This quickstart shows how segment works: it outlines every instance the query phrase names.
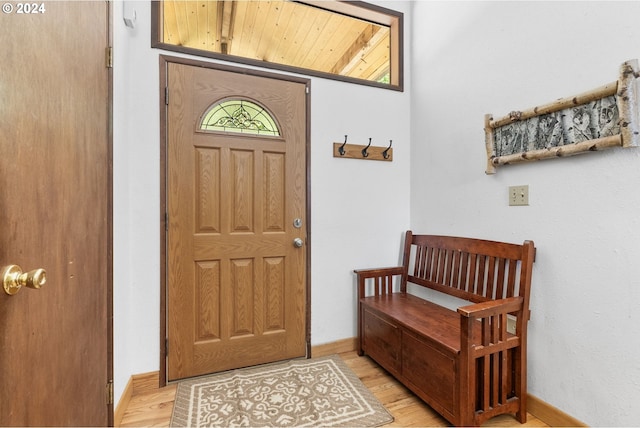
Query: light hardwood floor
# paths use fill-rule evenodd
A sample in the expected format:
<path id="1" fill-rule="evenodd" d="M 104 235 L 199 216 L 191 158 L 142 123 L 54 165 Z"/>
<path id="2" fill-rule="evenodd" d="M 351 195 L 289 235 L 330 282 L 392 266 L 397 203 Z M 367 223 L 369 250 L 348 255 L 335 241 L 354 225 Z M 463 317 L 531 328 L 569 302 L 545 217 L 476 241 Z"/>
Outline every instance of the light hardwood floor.
<path id="1" fill-rule="evenodd" d="M 427 405 L 414 395 L 368 357 L 358 357 L 355 351 L 338 354 L 395 418 L 394 422 L 385 426 L 400 426 L 404 427 L 425 426 L 436 426 L 445 427 L 451 425 Z M 138 384 L 134 389 L 128 406 L 124 413 L 121 426 L 126 427 L 153 426 L 165 427 L 169 426 L 176 389 L 175 384 L 159 389 L 151 382 L 143 385 Z M 483 426 L 494 427 L 526 426 L 531 427 L 549 426 L 538 419 L 529 414 L 526 424 L 520 425 L 512 416 L 504 415 L 491 419 Z"/>

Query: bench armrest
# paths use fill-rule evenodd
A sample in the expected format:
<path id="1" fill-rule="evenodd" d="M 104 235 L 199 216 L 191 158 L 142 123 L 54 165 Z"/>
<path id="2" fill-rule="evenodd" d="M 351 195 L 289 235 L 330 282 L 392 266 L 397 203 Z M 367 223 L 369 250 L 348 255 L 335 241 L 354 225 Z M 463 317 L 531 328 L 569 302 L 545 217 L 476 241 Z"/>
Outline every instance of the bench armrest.
<path id="1" fill-rule="evenodd" d="M 478 406 L 486 411 L 495 406 L 496 402 L 508 404 L 511 400 L 507 391 L 516 390 L 515 410 L 522 409 L 521 400 L 526 400 L 526 323 L 524 319 L 524 298 L 519 296 L 493 300 L 458 308 L 457 311 L 460 315 L 460 384 L 468 388 L 462 395 L 468 406 L 466 410 L 470 416 L 476 414 Z M 515 335 L 508 332 L 507 326 L 509 313 L 519 312 Z"/>
<path id="2" fill-rule="evenodd" d="M 365 269 L 357 269 L 353 271 L 359 276 L 362 276 L 366 278 L 376 277 L 377 276 L 389 274 L 395 275 L 404 273 L 403 266 L 398 266 L 394 267 L 377 268 Z"/>
<path id="3" fill-rule="evenodd" d="M 463 316 L 469 318 L 473 317 L 476 318 L 481 318 L 498 315 L 499 314 L 516 312 L 522 309 L 524 300 L 521 296 L 518 296 L 508 298 L 489 301 L 471 305 L 461 307 L 457 309 L 457 312 Z"/>
<path id="4" fill-rule="evenodd" d="M 357 274 L 358 290 L 358 300 L 366 296 L 365 292 L 366 279 L 373 279 L 374 291 L 374 295 L 383 295 L 392 293 L 393 276 L 403 276 L 405 271 L 403 266 L 395 266 L 397 267 L 392 267 L 368 269 L 358 269 L 353 271 Z"/>

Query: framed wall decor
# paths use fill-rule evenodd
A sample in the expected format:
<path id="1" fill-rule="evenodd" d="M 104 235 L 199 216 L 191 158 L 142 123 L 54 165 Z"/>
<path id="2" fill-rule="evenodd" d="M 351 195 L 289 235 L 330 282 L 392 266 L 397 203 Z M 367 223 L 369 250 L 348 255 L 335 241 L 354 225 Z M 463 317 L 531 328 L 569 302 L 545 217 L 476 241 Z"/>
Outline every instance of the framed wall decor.
<path id="1" fill-rule="evenodd" d="M 485 141 L 487 156 L 486 174 L 495 174 L 498 166 L 514 163 L 569 156 L 592 151 L 597 151 L 615 147 L 640 147 L 640 128 L 638 79 L 640 75 L 638 63 L 638 59 L 627 61 L 621 65 L 618 80 L 587 92 L 521 111 L 514 111 L 496 121 L 491 114 L 485 115 Z"/>

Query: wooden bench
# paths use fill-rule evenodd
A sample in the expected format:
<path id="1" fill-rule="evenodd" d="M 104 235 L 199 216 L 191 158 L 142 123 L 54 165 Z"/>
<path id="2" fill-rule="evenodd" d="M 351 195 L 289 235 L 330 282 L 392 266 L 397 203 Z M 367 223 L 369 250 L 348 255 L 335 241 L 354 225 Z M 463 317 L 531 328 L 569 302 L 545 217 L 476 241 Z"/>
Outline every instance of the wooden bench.
<path id="1" fill-rule="evenodd" d="M 533 241 L 526 241 L 521 245 L 467 238 L 426 235 L 414 235 L 407 230 L 404 247 L 403 266 L 377 269 L 356 270 L 358 285 L 358 355 L 367 354 L 450 422 L 458 426 L 478 426 L 489 418 L 505 413 L 514 414 L 520 423 L 526 422 L 527 389 L 526 385 L 527 333 L 530 287 L 535 251 Z M 407 293 L 407 282 L 417 287 L 425 287 L 463 299 L 471 304 L 452 310 Z"/>

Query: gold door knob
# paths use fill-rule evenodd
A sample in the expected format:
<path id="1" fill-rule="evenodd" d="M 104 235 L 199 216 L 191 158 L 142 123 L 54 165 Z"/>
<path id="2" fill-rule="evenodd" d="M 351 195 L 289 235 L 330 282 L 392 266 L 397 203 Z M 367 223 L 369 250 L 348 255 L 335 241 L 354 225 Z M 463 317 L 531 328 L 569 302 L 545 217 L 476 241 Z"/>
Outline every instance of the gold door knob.
<path id="1" fill-rule="evenodd" d="M 46 282 L 46 271 L 43 269 L 37 269 L 23 273 L 21 268 L 16 265 L 9 265 L 2 268 L 0 274 L 5 292 L 10 295 L 16 294 L 21 288 L 25 286 L 29 288 L 38 289 L 42 287 Z"/>

